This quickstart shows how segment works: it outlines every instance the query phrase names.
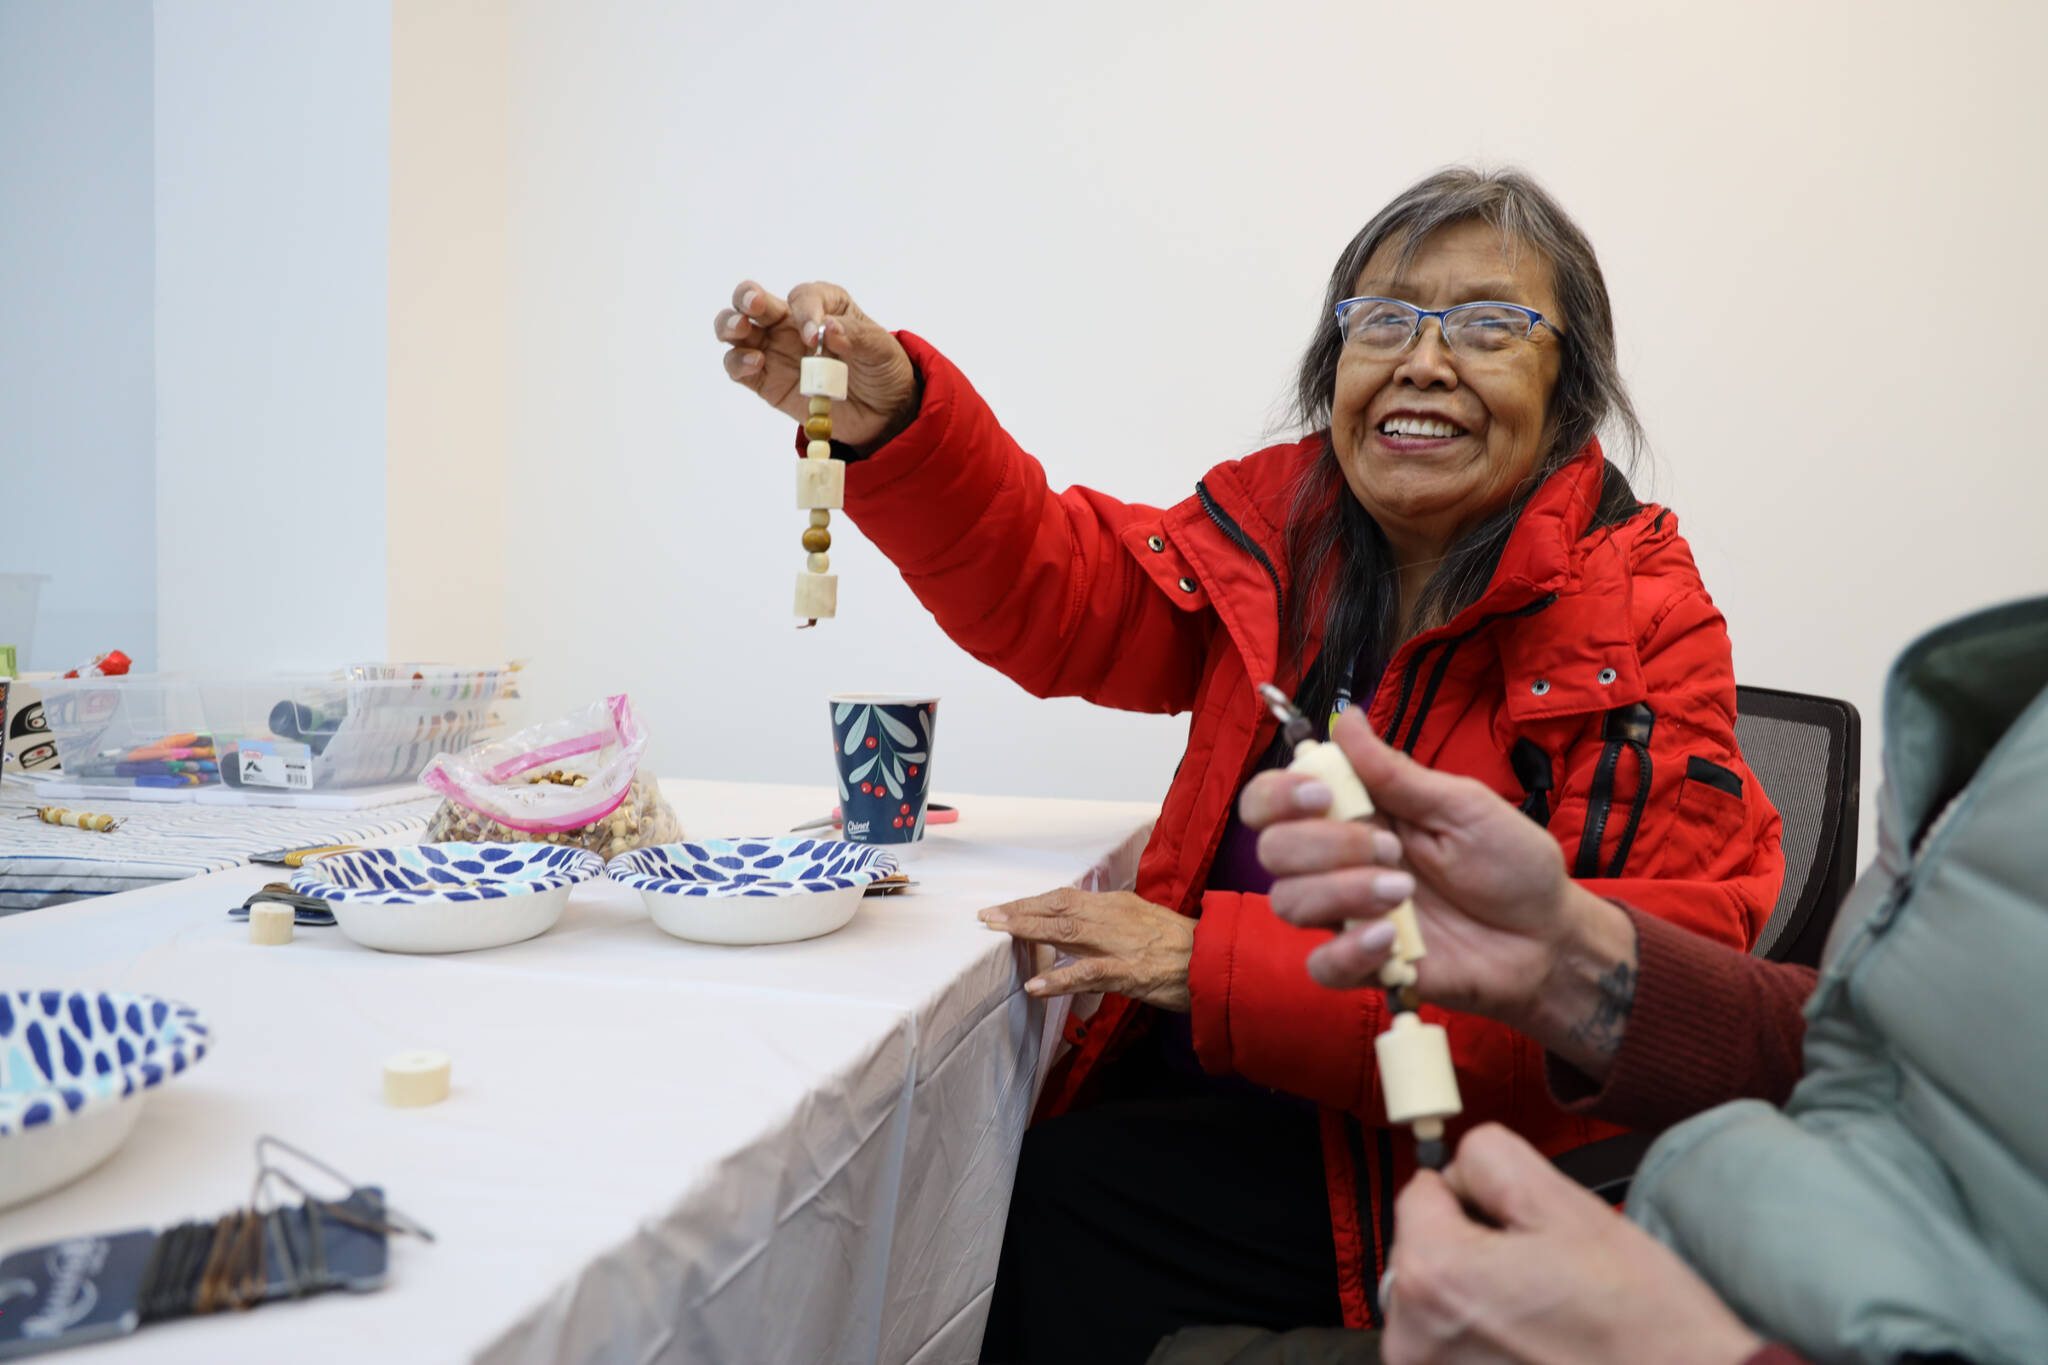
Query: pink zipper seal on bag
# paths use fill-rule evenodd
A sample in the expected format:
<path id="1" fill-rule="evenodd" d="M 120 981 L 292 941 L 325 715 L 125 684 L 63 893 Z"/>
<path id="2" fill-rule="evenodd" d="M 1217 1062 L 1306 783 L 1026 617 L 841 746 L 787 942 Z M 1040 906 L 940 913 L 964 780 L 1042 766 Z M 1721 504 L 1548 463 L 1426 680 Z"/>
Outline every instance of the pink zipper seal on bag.
<path id="1" fill-rule="evenodd" d="M 627 696 L 620 694 L 605 699 L 614 725 L 610 732 L 589 732 L 533 750 L 488 769 L 467 769 L 472 778 L 466 782 L 462 773 L 448 770 L 462 762 L 445 755 L 435 759 L 421 775 L 421 783 L 457 804 L 506 827 L 529 833 L 565 833 L 600 821 L 618 809 L 630 795 L 640 753 L 646 744 Z M 588 806 L 556 811 L 539 818 L 516 815 L 502 808 L 502 803 L 492 799 L 491 788 L 505 786 L 510 779 L 566 758 L 600 751 L 616 740 L 625 755 L 631 756 L 634 765 L 617 792 Z"/>

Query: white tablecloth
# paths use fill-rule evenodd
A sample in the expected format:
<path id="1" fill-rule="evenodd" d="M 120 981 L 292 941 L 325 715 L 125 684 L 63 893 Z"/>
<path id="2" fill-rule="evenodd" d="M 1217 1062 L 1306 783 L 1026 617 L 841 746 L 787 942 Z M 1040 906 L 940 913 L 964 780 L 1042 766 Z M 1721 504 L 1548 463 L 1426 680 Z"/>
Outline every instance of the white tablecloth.
<path id="1" fill-rule="evenodd" d="M 959 797 L 960 823 L 934 827 L 908 866 L 919 887 L 868 901 L 845 931 L 805 943 L 741 949 L 686 944 L 656 930 L 633 895 L 603 883 L 580 889 L 549 934 L 501 949 L 437 958 L 374 954 L 327 930 L 302 929 L 286 949 L 255 949 L 224 912 L 272 874 L 252 867 L 0 921 L 0 987 L 146 989 L 196 1004 L 214 1024 L 216 1048 L 198 1067 L 154 1093 L 132 1139 L 109 1163 L 72 1186 L 0 1215 L 0 1252 L 64 1236 L 210 1216 L 247 1198 L 255 1136 L 272 1132 L 330 1161 L 436 1231 L 435 1246 L 397 1239 L 386 1290 L 148 1328 L 131 1338 L 67 1355 L 158 1359 L 797 1362 L 974 1360 L 994 1273 L 1004 1206 L 1040 1057 L 1044 1011 L 1019 993 L 1019 952 L 973 918 L 981 906 L 1063 884 L 1128 885 L 1152 808 L 1135 804 Z M 826 789 L 671 781 L 664 786 L 693 835 L 776 832 L 829 807 Z M 455 1060 L 455 1094 L 428 1110 L 389 1110 L 379 1098 L 381 1060 L 417 1046 L 446 1050 Z"/>

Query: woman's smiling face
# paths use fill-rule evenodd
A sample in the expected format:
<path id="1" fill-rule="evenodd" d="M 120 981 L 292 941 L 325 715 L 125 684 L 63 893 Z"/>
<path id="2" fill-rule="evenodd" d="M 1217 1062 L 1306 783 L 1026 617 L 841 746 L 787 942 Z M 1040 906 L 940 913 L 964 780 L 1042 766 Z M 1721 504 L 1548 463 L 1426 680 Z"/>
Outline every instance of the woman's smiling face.
<path id="1" fill-rule="evenodd" d="M 1350 343 L 1340 353 L 1331 416 L 1332 443 L 1349 488 L 1379 523 L 1403 565 L 1438 557 L 1466 530 L 1505 504 L 1538 462 L 1548 441 L 1548 408 L 1560 366 L 1559 337 L 1547 327 L 1534 327 L 1526 342 L 1477 359 L 1447 350 L 1437 319 L 1425 319 L 1413 345 L 1395 357 L 1375 356 Z M 1496 229 L 1479 220 L 1439 229 L 1396 274 L 1402 240 L 1392 238 L 1377 249 L 1356 280 L 1355 295 L 1394 298 L 1432 311 L 1484 299 L 1523 305 L 1562 328 L 1549 262 L 1530 248 L 1510 252 Z"/>

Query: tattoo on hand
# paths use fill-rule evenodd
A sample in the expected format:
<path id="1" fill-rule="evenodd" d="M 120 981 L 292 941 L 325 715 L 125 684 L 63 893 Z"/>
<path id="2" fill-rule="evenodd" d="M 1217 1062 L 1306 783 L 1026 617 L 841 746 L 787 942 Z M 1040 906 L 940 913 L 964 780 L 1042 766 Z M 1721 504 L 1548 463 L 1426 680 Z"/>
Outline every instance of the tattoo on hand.
<path id="1" fill-rule="evenodd" d="M 1634 963 L 1625 961 L 1617 963 L 1597 980 L 1598 1000 L 1589 1017 L 1573 1025 L 1568 1034 L 1574 1042 L 1601 1057 L 1611 1059 L 1616 1055 L 1626 1028 L 1636 989 L 1636 968 Z"/>

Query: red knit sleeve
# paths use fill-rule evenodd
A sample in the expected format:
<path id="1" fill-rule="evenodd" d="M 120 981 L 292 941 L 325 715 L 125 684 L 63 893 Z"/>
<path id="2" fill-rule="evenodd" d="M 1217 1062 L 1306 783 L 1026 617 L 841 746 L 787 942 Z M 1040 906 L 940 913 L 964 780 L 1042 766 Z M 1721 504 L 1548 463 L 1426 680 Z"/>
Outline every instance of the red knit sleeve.
<path id="1" fill-rule="evenodd" d="M 1546 1058 L 1551 1096 L 1570 1112 L 1639 1129 L 1658 1131 L 1724 1101 L 1746 1097 L 1782 1103 L 1801 1075 L 1805 1004 L 1817 976 L 1811 968 L 1756 959 L 1626 906 L 1636 928 L 1638 954 L 1636 993 L 1619 1051 L 1602 1086 L 1554 1056 Z"/>

